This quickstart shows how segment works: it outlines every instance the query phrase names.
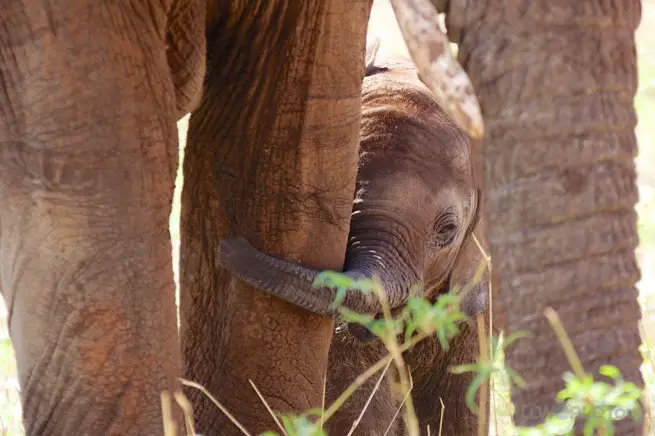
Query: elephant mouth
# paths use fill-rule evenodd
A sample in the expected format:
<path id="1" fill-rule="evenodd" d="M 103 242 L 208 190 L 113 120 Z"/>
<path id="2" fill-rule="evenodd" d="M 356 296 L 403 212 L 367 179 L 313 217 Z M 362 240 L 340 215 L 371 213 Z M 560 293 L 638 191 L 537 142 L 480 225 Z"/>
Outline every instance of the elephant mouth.
<path id="1" fill-rule="evenodd" d="M 347 334 L 364 343 L 377 342 L 380 338 L 363 325 L 358 323 L 340 322 L 335 328 L 335 334 L 343 335 Z M 453 273 L 451 269 L 445 280 L 441 280 L 439 284 L 432 285 L 428 288 L 427 299 L 433 305 L 440 296 L 450 293 L 453 289 L 452 285 Z M 484 302 L 478 302 L 479 293 L 475 292 L 470 292 L 471 298 L 465 297 L 462 302 L 461 309 L 467 316 L 472 316 L 486 309 Z M 405 304 L 392 310 L 391 313 L 393 319 L 397 319 L 403 315 Z M 378 320 L 383 318 L 383 313 L 377 313 L 374 319 Z M 479 304 L 469 303 L 469 300 L 474 301 Z"/>

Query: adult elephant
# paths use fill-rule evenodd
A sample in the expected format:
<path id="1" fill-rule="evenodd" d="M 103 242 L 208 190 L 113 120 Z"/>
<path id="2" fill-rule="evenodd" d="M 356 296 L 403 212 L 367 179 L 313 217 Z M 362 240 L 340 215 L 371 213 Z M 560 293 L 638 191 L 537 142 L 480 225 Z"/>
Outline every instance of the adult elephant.
<path id="1" fill-rule="evenodd" d="M 7 304 L 9 329 L 17 361 L 25 430 L 28 435 L 91 434 L 162 434 L 160 391 L 175 388 L 181 370 L 168 225 L 177 161 L 176 120 L 191 109 L 202 88 L 205 55 L 204 4 L 201 0 L 116 2 L 85 0 L 46 2 L 11 0 L 4 2 L 0 14 L 0 214 L 0 288 Z"/>

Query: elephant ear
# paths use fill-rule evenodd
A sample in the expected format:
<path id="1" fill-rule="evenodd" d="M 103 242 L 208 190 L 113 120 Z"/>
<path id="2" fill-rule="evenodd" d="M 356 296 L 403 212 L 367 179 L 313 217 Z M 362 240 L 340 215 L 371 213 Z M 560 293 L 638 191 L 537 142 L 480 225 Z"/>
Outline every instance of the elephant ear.
<path id="1" fill-rule="evenodd" d="M 472 318 L 479 314 L 488 310 L 490 301 L 489 290 L 490 279 L 488 266 L 484 254 L 476 242 L 474 235 L 471 233 L 467 235 L 461 248 L 450 276 L 450 288 L 452 293 L 454 288 L 467 290 L 465 294 L 461 296 L 460 305 L 460 310 L 467 316 Z M 477 223 L 473 222 L 470 228 L 474 228 Z"/>
<path id="2" fill-rule="evenodd" d="M 372 41 L 368 43 L 366 47 L 365 60 L 365 76 L 370 76 L 374 74 L 383 70 L 380 68 L 375 66 L 376 57 L 380 47 L 381 43 L 381 38 L 377 35 Z"/>
<path id="3" fill-rule="evenodd" d="M 480 283 L 476 284 L 467 294 L 463 296 L 460 302 L 460 310 L 468 317 L 472 318 L 481 313 L 485 312 L 489 307 L 489 288 L 487 279 L 483 279 Z"/>

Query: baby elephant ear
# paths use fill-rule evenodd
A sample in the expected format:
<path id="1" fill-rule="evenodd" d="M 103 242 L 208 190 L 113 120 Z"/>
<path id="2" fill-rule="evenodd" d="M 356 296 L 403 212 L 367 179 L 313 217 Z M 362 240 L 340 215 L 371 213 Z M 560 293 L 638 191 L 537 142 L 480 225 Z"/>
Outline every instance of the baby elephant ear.
<path id="1" fill-rule="evenodd" d="M 374 65 L 378 51 L 380 47 L 381 43 L 381 38 L 377 35 L 371 42 L 367 43 L 365 57 L 365 77 L 370 75 L 377 70 Z"/>
<path id="2" fill-rule="evenodd" d="M 489 288 L 487 279 L 483 279 L 471 289 L 462 298 L 460 302 L 460 310 L 468 317 L 473 318 L 477 315 L 486 311 L 489 306 Z"/>

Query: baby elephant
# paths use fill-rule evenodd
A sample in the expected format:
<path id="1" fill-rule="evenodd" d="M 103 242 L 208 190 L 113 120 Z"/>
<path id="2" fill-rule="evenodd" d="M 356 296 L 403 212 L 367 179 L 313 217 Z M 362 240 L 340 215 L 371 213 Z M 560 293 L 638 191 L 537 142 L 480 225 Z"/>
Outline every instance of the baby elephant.
<path id="1" fill-rule="evenodd" d="M 412 63 L 404 60 L 375 60 L 375 48 L 368 48 L 364 83 L 359 167 L 344 272 L 357 279 L 379 275 L 392 309 L 401 308 L 409 297 L 410 286 L 421 285 L 421 295 L 433 301 L 456 284 L 464 285 L 472 279 L 483 257 L 473 238 L 481 198 L 475 185 L 467 136 L 443 111 L 420 80 Z M 405 359 L 411 370 L 413 385 L 412 395 L 422 433 L 439 434 L 442 411 L 441 399 L 444 405 L 442 435 L 472 435 L 476 433 L 477 420 L 464 403 L 466 390 L 472 379 L 472 374 L 456 375 L 447 371 L 452 365 L 474 362 L 478 354 L 477 333 L 474 325 L 462 324 L 460 335 L 451 342 L 449 350 L 444 352 L 435 337 L 427 339 L 405 354 Z M 220 245 L 220 262 L 238 278 L 256 287 L 318 314 L 337 315 L 331 306 L 337 290 L 327 287 L 311 288 L 318 271 L 278 259 L 258 251 L 242 237 L 225 239 Z M 387 353 L 381 341 L 371 341 L 357 329 L 337 328 L 331 347 L 328 374 L 327 402 L 331 402 L 361 373 Z M 390 383 L 382 383 L 353 434 L 372 436 L 383 435 L 390 425 L 389 435 L 403 434 L 401 414 L 391 424 L 400 402 Z M 330 436 L 346 435 L 365 404 L 376 380 L 369 380 L 326 425 Z M 486 276 L 461 300 L 461 310 L 470 316 L 487 311 L 488 302 L 488 280 Z M 359 312 L 380 314 L 380 306 L 376 297 L 348 289 L 342 304 Z"/>

